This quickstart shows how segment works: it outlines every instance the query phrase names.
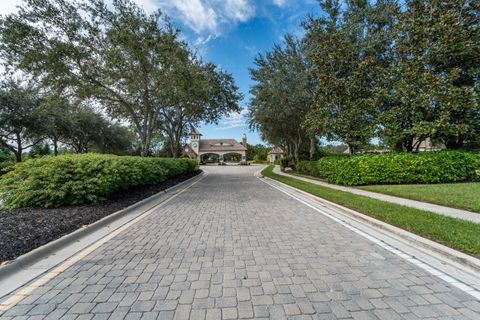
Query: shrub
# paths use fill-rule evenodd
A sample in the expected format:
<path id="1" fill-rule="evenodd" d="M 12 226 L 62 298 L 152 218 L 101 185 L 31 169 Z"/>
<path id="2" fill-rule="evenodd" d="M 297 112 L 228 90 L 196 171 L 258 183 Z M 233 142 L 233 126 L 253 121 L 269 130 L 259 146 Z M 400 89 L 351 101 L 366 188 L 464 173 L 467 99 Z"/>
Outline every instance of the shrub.
<path id="1" fill-rule="evenodd" d="M 328 157 L 320 159 L 317 164 L 318 175 L 325 178 L 332 183 L 351 185 L 382 184 L 427 183 L 448 183 L 479 180 L 475 170 L 480 169 L 480 153 L 457 151 L 442 151 L 440 152 L 403 153 L 368 154 L 345 157 Z"/>
<path id="2" fill-rule="evenodd" d="M 282 170 L 285 168 L 290 167 L 294 167 L 294 161 L 293 157 L 289 156 L 284 156 L 284 157 L 280 159 L 280 166 Z"/>
<path id="3" fill-rule="evenodd" d="M 318 162 L 316 161 L 310 161 L 304 160 L 306 161 L 300 161 L 296 164 L 295 171 L 299 173 L 314 176 L 319 176 L 319 171 L 317 167 Z"/>
<path id="4" fill-rule="evenodd" d="M 0 180 L 0 195 L 3 207 L 12 208 L 35 206 L 40 207 L 56 207 L 64 205 L 77 205 L 102 201 L 109 195 L 118 190 L 132 187 L 159 183 L 169 178 L 198 170 L 198 165 L 195 160 L 187 159 L 150 158 L 93 154 L 49 156 L 29 160 L 15 165 L 13 170 L 3 176 Z"/>
<path id="5" fill-rule="evenodd" d="M 0 153 L 0 175 L 4 174 L 9 171 L 10 171 L 14 163 L 14 160 L 12 156 L 8 154 Z"/>

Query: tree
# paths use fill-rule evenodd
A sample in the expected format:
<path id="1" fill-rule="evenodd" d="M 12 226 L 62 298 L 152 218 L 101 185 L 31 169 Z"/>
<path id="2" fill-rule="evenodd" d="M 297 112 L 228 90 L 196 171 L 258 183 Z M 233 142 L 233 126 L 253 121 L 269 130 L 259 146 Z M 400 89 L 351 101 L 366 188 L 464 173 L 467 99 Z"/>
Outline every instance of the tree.
<path id="1" fill-rule="evenodd" d="M 250 102 L 249 124 L 251 128 L 259 130 L 263 139 L 274 145 L 282 146 L 298 161 L 302 148 L 308 148 L 310 139 L 315 135 L 309 135 L 302 125 L 313 101 L 314 94 L 316 89 L 316 82 L 310 72 L 311 67 L 305 56 L 304 49 L 301 42 L 295 39 L 290 35 L 286 35 L 283 46 L 278 44 L 274 45 L 273 49 L 264 56 L 260 55 L 255 58 L 255 68 L 250 69 L 252 79 L 256 82 L 251 89 L 252 98 Z"/>
<path id="2" fill-rule="evenodd" d="M 108 126 L 108 122 L 99 114 L 89 107 L 79 105 L 70 113 L 71 125 L 70 131 L 66 133 L 62 141 L 67 145 L 73 148 L 76 153 L 86 153 L 90 152 L 92 148 L 101 144 L 103 138 L 103 134 Z"/>
<path id="3" fill-rule="evenodd" d="M 135 153 L 134 142 L 134 135 L 128 128 L 117 123 L 107 123 L 102 129 L 100 133 L 100 139 L 94 147 L 98 152 L 103 153 L 122 155 L 130 155 Z"/>
<path id="4" fill-rule="evenodd" d="M 35 146 L 43 140 L 43 129 L 44 119 L 39 107 L 40 105 L 40 100 L 38 92 L 33 86 L 23 86 L 20 82 L 11 80 L 2 84 L 0 90 L 0 144 L 15 155 L 16 162 L 21 162 L 23 152 L 27 149 Z"/>
<path id="5" fill-rule="evenodd" d="M 384 102 L 383 113 L 380 117 L 382 128 L 382 137 L 397 149 L 411 151 L 415 150 L 423 139 L 428 137 L 445 142 L 446 147 L 455 149 L 460 148 L 470 141 L 474 141 L 479 135 L 480 106 L 477 99 L 479 89 L 475 85 L 475 79 L 480 73 L 480 32 L 478 26 L 478 14 L 480 7 L 479 1 L 427 1 L 406 1 L 406 10 L 401 13 L 395 33 L 395 56 L 391 64 L 388 74 L 389 83 L 384 88 Z"/>
<path id="6" fill-rule="evenodd" d="M 306 126 L 312 132 L 324 132 L 330 140 L 339 140 L 347 144 L 351 153 L 366 145 L 374 135 L 377 124 L 376 120 L 377 114 L 375 88 L 382 79 L 379 69 L 389 63 L 390 39 L 390 30 L 397 7 L 395 2 L 389 1 L 377 1 L 375 5 L 366 0 L 355 0 L 347 1 L 343 12 L 338 0 L 324 0 L 319 3 L 324 14 L 318 19 L 310 18 L 304 25 L 307 32 L 305 40 L 309 49 L 309 56 L 314 65 L 314 72 L 319 82 L 313 108 L 307 117 Z"/>
<path id="7" fill-rule="evenodd" d="M 59 145 L 60 142 L 70 136 L 73 128 L 75 126 L 72 115 L 74 112 L 75 107 L 64 97 L 54 94 L 47 94 L 42 98 L 42 102 L 40 108 L 45 121 L 43 127 L 44 128 L 43 132 L 45 137 L 51 140 L 53 147 L 53 151 L 54 155 L 58 155 Z"/>
<path id="8" fill-rule="evenodd" d="M 59 92 L 66 91 L 82 99 L 88 98 L 95 99 L 103 105 L 111 116 L 131 121 L 140 139 L 142 147 L 141 155 L 147 155 L 151 138 L 157 127 L 160 109 L 166 93 L 164 89 L 171 78 L 170 74 L 176 54 L 184 48 L 178 39 L 178 33 L 169 22 L 162 19 L 162 14 L 158 12 L 148 15 L 130 0 L 114 0 L 112 6 L 106 6 L 103 0 L 76 1 L 55 0 L 25 0 L 25 4 L 17 14 L 7 16 L 1 20 L 0 36 L 1 40 L 1 56 L 11 66 L 30 72 L 41 80 L 45 86 L 56 88 Z"/>
<path id="9" fill-rule="evenodd" d="M 249 144 L 247 144 L 247 157 L 249 161 L 252 160 L 256 160 L 263 161 L 267 160 L 268 153 L 271 148 L 269 148 L 262 144 L 253 145 Z"/>

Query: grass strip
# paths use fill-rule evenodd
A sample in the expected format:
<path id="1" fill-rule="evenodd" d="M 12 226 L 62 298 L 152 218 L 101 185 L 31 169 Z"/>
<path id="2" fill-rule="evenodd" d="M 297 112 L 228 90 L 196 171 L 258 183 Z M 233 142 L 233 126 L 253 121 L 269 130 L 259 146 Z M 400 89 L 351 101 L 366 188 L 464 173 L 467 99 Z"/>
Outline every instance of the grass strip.
<path id="1" fill-rule="evenodd" d="M 299 189 L 314 195 L 341 205 L 403 229 L 429 239 L 474 256 L 480 257 L 480 224 L 464 220 L 441 215 L 392 203 L 382 201 L 371 198 L 333 189 L 273 173 L 273 166 L 270 166 L 262 171 L 262 175 Z"/>
<path id="2" fill-rule="evenodd" d="M 460 209 L 468 210 L 474 212 L 480 213 L 480 183 L 465 183 L 443 184 L 429 184 L 407 185 L 380 185 L 362 186 L 361 189 L 415 200 L 437 204 Z"/>

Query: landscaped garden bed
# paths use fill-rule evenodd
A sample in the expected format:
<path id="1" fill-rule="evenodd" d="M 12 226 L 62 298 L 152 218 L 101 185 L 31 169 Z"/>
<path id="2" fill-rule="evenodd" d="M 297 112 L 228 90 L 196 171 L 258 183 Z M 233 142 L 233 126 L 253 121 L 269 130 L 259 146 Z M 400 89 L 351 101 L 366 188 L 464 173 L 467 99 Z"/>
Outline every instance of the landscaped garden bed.
<path id="1" fill-rule="evenodd" d="M 15 165 L 13 170 L 3 176 L 0 180 L 0 199 L 2 207 L 0 211 L 0 262 L 10 260 L 86 225 L 90 224 L 108 215 L 120 210 L 189 178 L 199 174 L 198 164 L 195 160 L 185 159 L 149 158 L 92 154 L 49 156 L 31 160 Z"/>

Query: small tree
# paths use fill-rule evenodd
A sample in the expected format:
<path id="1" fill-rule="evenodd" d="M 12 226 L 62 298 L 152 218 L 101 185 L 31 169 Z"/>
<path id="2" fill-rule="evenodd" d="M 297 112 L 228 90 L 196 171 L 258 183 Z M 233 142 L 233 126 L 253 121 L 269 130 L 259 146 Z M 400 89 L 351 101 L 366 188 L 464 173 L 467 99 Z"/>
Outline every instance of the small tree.
<path id="1" fill-rule="evenodd" d="M 44 125 L 45 121 L 40 108 L 40 99 L 37 90 L 32 87 L 25 87 L 16 81 L 11 80 L 2 84 L 0 88 L 0 144 L 15 155 L 16 162 L 21 162 L 23 152 L 27 149 L 35 146 L 43 140 Z"/>

